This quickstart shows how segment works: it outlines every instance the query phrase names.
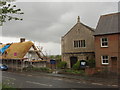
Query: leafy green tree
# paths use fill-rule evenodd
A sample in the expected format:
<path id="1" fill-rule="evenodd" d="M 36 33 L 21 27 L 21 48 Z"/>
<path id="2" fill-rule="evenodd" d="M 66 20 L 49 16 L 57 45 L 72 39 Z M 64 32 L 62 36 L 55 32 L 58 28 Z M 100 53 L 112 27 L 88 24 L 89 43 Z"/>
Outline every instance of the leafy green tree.
<path id="1" fill-rule="evenodd" d="M 61 60 L 61 55 L 56 55 L 55 58 L 57 60 Z"/>
<path id="2" fill-rule="evenodd" d="M 10 21 L 10 20 L 23 20 L 21 18 L 15 17 L 13 15 L 17 15 L 17 14 L 25 14 L 21 11 L 21 9 L 16 9 L 16 5 L 13 5 L 8 2 L 11 1 L 11 0 L 8 1 L 5 0 L 4 1 L 0 1 L 0 25 L 3 25 L 4 22 L 6 22 L 6 21 Z M 13 0 L 12 1 L 13 1 Z"/>
<path id="3" fill-rule="evenodd" d="M 50 59 L 61 60 L 61 55 L 50 55 L 49 57 Z"/>

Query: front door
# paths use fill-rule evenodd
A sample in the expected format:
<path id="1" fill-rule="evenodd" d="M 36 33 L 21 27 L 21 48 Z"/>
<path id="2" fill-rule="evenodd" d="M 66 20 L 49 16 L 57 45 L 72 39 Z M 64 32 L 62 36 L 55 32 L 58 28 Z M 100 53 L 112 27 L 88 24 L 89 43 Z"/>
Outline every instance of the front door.
<path id="1" fill-rule="evenodd" d="M 113 72 L 117 72 L 117 57 L 111 57 L 111 68 Z"/>
<path id="2" fill-rule="evenodd" d="M 73 65 L 77 63 L 78 59 L 77 57 L 73 56 L 71 57 L 70 58 L 70 63 L 71 69 L 73 66 Z"/>

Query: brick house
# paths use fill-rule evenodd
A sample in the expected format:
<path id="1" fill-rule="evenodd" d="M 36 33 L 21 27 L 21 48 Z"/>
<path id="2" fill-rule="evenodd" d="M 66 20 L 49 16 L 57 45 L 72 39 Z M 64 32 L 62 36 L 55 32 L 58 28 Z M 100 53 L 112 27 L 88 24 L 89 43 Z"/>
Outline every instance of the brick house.
<path id="1" fill-rule="evenodd" d="M 88 26 L 80 22 L 80 19 L 78 15 L 77 23 L 64 35 L 61 39 L 62 57 L 62 61 L 66 61 L 68 66 L 68 68 L 72 68 L 73 65 L 79 60 L 79 61 L 82 60 L 89 60 L 94 59 L 94 38 L 93 33 L 94 35 L 94 30 Z"/>
<path id="2" fill-rule="evenodd" d="M 120 53 L 119 48 L 120 50 L 120 30 L 118 28 L 118 18 L 119 20 L 118 15 L 119 17 L 120 13 L 114 13 L 112 14 L 102 15 L 99 20 L 98 24 L 95 31 L 95 53 L 96 67 L 101 69 L 105 68 L 109 70 L 109 71 L 116 72 L 117 72 L 118 68 L 118 64 Z"/>

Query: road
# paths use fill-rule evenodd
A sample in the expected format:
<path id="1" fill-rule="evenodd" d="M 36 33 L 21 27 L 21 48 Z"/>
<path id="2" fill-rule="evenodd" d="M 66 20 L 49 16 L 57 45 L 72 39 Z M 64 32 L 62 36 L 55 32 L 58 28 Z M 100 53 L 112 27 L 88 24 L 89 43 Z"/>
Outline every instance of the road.
<path id="1" fill-rule="evenodd" d="M 15 88 L 111 88 L 111 86 L 105 86 L 98 83 L 88 83 L 77 80 L 71 79 L 67 79 L 58 77 L 40 76 L 28 75 L 15 73 L 9 72 L 3 72 L 2 74 L 2 78 L 3 82 L 7 83 L 8 84 L 9 84 Z M 114 86 L 113 88 L 115 88 Z"/>

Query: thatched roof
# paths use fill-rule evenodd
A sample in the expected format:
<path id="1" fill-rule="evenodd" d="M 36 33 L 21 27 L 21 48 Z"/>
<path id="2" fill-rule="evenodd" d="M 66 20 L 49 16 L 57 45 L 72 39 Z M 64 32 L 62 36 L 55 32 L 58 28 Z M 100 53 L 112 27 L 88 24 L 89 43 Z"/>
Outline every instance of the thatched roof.
<path id="1" fill-rule="evenodd" d="M 34 44 L 30 41 L 28 41 L 26 42 L 12 43 L 8 49 L 6 49 L 6 54 L 3 54 L 2 57 L 4 59 L 20 59 L 24 57 L 29 50 Z M 6 45 L 0 45 L 0 48 L 4 47 Z"/>

